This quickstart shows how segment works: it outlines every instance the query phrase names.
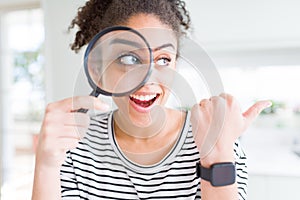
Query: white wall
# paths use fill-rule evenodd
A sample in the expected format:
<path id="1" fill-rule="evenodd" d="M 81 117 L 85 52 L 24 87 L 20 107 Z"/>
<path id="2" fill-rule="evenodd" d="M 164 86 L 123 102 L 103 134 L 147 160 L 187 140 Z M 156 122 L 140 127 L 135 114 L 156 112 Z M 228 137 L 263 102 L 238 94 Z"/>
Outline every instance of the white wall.
<path id="1" fill-rule="evenodd" d="M 74 33 L 67 33 L 68 27 L 71 21 L 75 16 L 78 7 L 82 5 L 85 1 L 81 0 L 74 0 L 70 1 L 64 0 L 42 0 L 42 6 L 44 10 L 45 26 L 45 39 L 46 37 L 45 45 L 46 67 L 46 94 L 48 102 L 57 100 L 72 96 L 74 91 L 75 85 L 79 73 L 82 68 L 82 54 L 76 54 L 70 50 L 69 46 L 72 41 Z M 86 81 L 82 81 L 82 85 L 86 85 Z M 82 92 L 82 94 L 87 94 L 90 92 L 86 90 L 86 93 Z"/>
<path id="2" fill-rule="evenodd" d="M 224 47 L 237 45 L 241 48 L 249 47 L 264 48 L 268 47 L 293 46 L 300 46 L 300 25 L 299 27 L 300 18 L 299 9 L 300 5 L 300 1 L 294 0 L 253 0 L 249 1 L 233 0 L 228 0 L 224 1 L 220 0 L 200 1 L 190 0 L 186 0 L 188 6 L 192 16 L 195 29 L 198 40 L 206 44 L 219 46 L 224 44 Z"/>
<path id="3" fill-rule="evenodd" d="M 300 7 L 300 1 L 294 0 L 255 0 L 251 1 L 229 0 L 223 1 L 219 0 L 199 1 L 187 0 L 187 5 L 190 11 L 194 28 L 194 39 L 206 49 L 218 67 L 233 66 L 231 65 L 250 67 L 258 65 L 274 65 L 287 64 L 294 65 L 300 63 L 300 29 L 300 15 L 298 11 Z"/>
<path id="4" fill-rule="evenodd" d="M 8 79 L 12 78 L 9 76 L 10 72 L 7 68 L 0 67 L 0 74 L 2 75 L 0 81 L 0 92 L 3 96 L 0 97 L 0 186 L 1 188 L 4 180 L 9 176 L 7 168 L 7 163 L 9 163 L 9 160 L 13 159 L 12 154 L 10 143 L 11 137 L 7 133 L 11 127 L 10 107 L 5 106 L 9 105 L 10 99 L 10 93 L 11 89 L 9 85 L 6 84 L 11 82 L 4 79 Z M 0 0 L 0 12 L 11 9 L 23 8 L 30 7 L 35 7 L 39 5 L 39 0 Z M 6 56 L 2 53 L 0 55 L 0 66 L 4 66 L 7 61 Z M 5 36 L 1 35 L 2 40 L 0 42 L 5 44 L 6 41 L 4 41 Z M 3 156 L 3 149 L 5 149 L 6 154 Z M 5 51 L 2 49 L 0 49 L 0 53 Z M 2 29 L 3 28 L 1 19 L 0 21 Z M 0 198 L 2 196 L 0 187 Z M 6 45 L 1 45 L 2 48 Z M 5 174 L 1 174 L 4 172 L 5 170 Z M 5 160 L 7 162 L 2 162 Z M 0 33 L 3 34 L 3 32 Z"/>
<path id="5" fill-rule="evenodd" d="M 0 0 L 0 10 L 4 9 L 8 10 L 6 9 L 14 9 L 21 8 L 30 7 L 34 6 L 39 5 L 40 1 L 38 0 Z"/>
<path id="6" fill-rule="evenodd" d="M 290 176 L 279 176 L 259 175 L 250 175 L 248 191 L 248 199 L 251 200 L 290 200 L 299 199 L 300 195 L 299 186 L 300 181 L 300 177 Z"/>

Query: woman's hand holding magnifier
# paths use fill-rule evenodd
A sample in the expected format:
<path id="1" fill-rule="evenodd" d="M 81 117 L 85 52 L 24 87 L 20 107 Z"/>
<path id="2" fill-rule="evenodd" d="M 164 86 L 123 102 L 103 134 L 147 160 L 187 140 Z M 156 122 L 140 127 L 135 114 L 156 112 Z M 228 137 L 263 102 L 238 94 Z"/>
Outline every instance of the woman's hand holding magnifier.
<path id="1" fill-rule="evenodd" d="M 52 103 L 47 106 L 43 122 L 40 133 L 38 147 L 37 146 L 36 163 L 49 167 L 53 167 L 59 169 L 61 165 L 65 159 L 65 155 L 66 151 L 72 149 L 76 147 L 79 141 L 85 133 L 88 127 L 90 122 L 90 118 L 87 114 L 78 112 L 73 112 L 81 108 L 99 110 L 103 111 L 108 109 L 108 105 L 105 104 L 98 99 L 91 96 L 85 97 L 77 97 L 69 98 L 53 103 Z"/>
<path id="2" fill-rule="evenodd" d="M 62 163 L 64 162 L 67 151 L 76 147 L 79 141 L 85 133 L 90 123 L 90 119 L 88 115 L 84 113 L 76 112 L 79 108 L 101 110 L 107 110 L 108 106 L 95 97 L 88 96 L 86 97 L 75 97 L 66 99 L 50 104 L 47 106 L 44 118 L 39 137 L 38 145 L 36 151 L 36 156 L 35 173 L 32 199 L 61 199 L 60 176 L 60 171 Z M 45 188 L 45 184 L 50 185 Z"/>

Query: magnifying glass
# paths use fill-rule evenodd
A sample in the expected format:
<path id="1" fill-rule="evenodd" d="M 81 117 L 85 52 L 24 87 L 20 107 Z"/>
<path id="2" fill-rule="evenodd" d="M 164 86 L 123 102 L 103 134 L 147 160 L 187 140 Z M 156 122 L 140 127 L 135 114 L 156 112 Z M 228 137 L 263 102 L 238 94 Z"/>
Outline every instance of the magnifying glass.
<path id="1" fill-rule="evenodd" d="M 86 50 L 84 57 L 84 70 L 89 83 L 93 90 L 90 95 L 97 97 L 100 94 L 108 96 L 124 96 L 132 93 L 138 89 L 146 83 L 151 73 L 151 66 L 153 62 L 152 50 L 151 50 L 150 46 L 143 35 L 136 30 L 129 27 L 121 26 L 113 26 L 105 29 L 93 37 Z M 87 112 L 87 109 L 80 109 L 79 112 Z"/>
<path id="2" fill-rule="evenodd" d="M 123 96 L 131 93 L 137 89 L 145 83 L 149 77 L 151 70 L 151 65 L 153 62 L 152 52 L 148 43 L 142 34 L 135 30 L 128 27 L 120 26 L 114 26 L 106 29 L 99 33 L 92 39 L 87 48 L 84 57 L 84 66 L 86 75 L 90 85 L 93 89 L 93 95 L 97 96 L 101 94 L 109 96 Z"/>

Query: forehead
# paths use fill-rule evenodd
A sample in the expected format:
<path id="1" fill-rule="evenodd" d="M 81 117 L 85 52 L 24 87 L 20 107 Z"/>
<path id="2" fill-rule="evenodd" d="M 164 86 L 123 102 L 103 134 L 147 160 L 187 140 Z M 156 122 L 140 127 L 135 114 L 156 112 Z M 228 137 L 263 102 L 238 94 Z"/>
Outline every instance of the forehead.
<path id="1" fill-rule="evenodd" d="M 136 30 L 142 34 L 146 39 L 151 47 L 151 48 L 155 48 L 169 43 L 172 44 L 177 50 L 177 46 L 178 40 L 176 32 L 173 30 L 167 25 L 163 23 L 159 20 L 159 18 L 152 14 L 140 14 L 130 17 L 126 22 L 126 23 L 120 25 L 122 25 L 127 26 Z"/>

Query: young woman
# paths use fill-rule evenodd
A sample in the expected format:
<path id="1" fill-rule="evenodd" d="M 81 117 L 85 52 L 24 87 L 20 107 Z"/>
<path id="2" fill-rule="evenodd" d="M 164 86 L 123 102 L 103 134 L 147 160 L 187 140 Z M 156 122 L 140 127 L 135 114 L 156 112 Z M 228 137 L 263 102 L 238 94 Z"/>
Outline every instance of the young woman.
<path id="1" fill-rule="evenodd" d="M 164 107 L 170 91 L 162 84 L 149 81 L 131 94 L 120 97 L 113 97 L 118 109 L 97 116 L 90 119 L 88 115 L 75 111 L 81 108 L 101 110 L 110 110 L 100 99 L 88 96 L 68 98 L 48 105 L 41 130 L 37 154 L 33 192 L 33 200 L 61 199 L 201 199 L 212 200 L 216 199 L 230 200 L 247 198 L 247 176 L 246 157 L 237 140 L 240 135 L 269 103 L 267 100 L 258 102 L 242 113 L 235 98 L 227 94 L 222 94 L 203 100 L 194 106 L 191 112 L 185 112 Z M 189 29 L 190 19 L 184 2 L 180 0 L 88 0 L 84 6 L 79 9 L 78 14 L 71 24 L 71 28 L 78 26 L 78 31 L 72 49 L 77 51 L 90 42 L 94 35 L 108 27 L 120 25 L 132 28 L 136 30 L 144 30 L 150 28 L 174 31 L 167 37 L 174 39 L 172 44 L 173 52 L 179 52 L 178 42 L 181 36 Z M 154 62 L 156 66 L 175 69 L 177 55 L 167 50 L 163 39 L 161 44 L 153 44 L 150 39 L 150 47 L 153 51 Z M 222 129 L 218 130 L 218 137 L 209 150 L 205 154 L 205 138 L 213 134 L 214 127 L 218 121 L 222 121 Z M 157 119 L 153 117 L 152 112 L 155 106 L 160 106 L 163 117 Z M 127 64 L 136 59 L 127 55 L 119 59 L 121 64 Z M 220 115 L 222 107 L 227 109 Z M 208 178 L 205 170 L 210 170 Z M 151 37 L 150 33 L 146 39 Z"/>

